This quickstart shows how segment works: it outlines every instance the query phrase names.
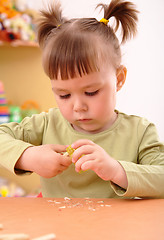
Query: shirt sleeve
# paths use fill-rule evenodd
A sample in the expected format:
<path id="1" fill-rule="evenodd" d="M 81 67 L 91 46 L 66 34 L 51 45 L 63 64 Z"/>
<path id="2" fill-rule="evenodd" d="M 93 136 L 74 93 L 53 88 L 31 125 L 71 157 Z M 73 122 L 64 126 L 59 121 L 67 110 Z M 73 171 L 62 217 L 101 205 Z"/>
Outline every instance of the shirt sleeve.
<path id="1" fill-rule="evenodd" d="M 110 184 L 118 196 L 129 197 L 155 198 L 164 198 L 164 144 L 159 141 L 158 135 L 156 129 L 154 125 L 150 123 L 146 128 L 143 133 L 142 125 L 138 127 L 138 136 L 139 141 L 138 150 L 138 160 L 137 164 L 132 162 L 119 161 L 123 167 L 127 175 L 128 183 L 128 188 L 125 190 L 121 188 L 113 183 Z"/>
<path id="2" fill-rule="evenodd" d="M 42 142 L 42 138 L 46 120 L 45 119 L 46 114 L 42 113 L 43 114 L 34 115 L 34 116 L 30 118 L 28 117 L 24 119 L 21 123 L 14 123 L 14 122 L 6 124 L 1 124 L 0 127 L 0 165 L 15 173 L 15 169 L 14 168 L 17 161 L 22 154 L 28 147 L 36 145 L 40 145 Z M 23 173 L 21 170 L 19 173 Z"/>

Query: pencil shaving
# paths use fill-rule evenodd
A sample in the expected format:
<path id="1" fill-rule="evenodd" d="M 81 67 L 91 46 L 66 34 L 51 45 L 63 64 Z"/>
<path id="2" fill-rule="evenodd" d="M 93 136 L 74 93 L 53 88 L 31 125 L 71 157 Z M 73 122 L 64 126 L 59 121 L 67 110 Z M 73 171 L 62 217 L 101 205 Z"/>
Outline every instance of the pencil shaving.
<path id="1" fill-rule="evenodd" d="M 29 240 L 29 238 L 30 240 L 29 235 L 21 233 L 17 234 L 4 234 L 0 235 L 0 240 Z"/>
<path id="2" fill-rule="evenodd" d="M 52 233 L 53 234 L 50 234 L 42 236 L 35 238 L 31 239 L 34 240 L 55 240 L 56 239 L 56 235 Z"/>

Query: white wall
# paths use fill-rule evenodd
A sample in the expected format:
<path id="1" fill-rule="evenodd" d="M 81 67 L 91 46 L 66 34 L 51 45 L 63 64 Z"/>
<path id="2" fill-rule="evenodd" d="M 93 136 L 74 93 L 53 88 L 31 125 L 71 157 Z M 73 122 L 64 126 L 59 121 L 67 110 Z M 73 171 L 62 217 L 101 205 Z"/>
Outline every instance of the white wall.
<path id="1" fill-rule="evenodd" d="M 145 117 L 156 124 L 159 134 L 161 140 L 164 141 L 164 93 L 163 95 L 164 87 L 164 21 L 164 17 L 163 13 L 164 9 L 164 1 L 162 0 L 151 1 L 141 0 L 135 0 L 136 3 L 140 12 L 139 19 L 138 34 L 136 39 L 129 42 L 124 50 L 125 55 L 123 59 L 124 64 L 128 67 L 128 72 L 127 81 L 123 88 L 118 95 L 118 108 L 126 112 L 140 115 Z"/>
<path id="2" fill-rule="evenodd" d="M 164 128 L 163 124 L 164 120 L 164 99 L 163 95 L 164 83 L 164 45 L 164 2 L 163 0 L 134 0 L 133 2 L 136 4 L 140 12 L 139 17 L 138 34 L 136 38 L 127 43 L 123 48 L 123 64 L 127 67 L 128 71 L 127 80 L 122 90 L 118 93 L 117 108 L 118 109 L 129 114 L 133 114 L 143 116 L 156 124 L 159 134 L 161 140 L 164 141 Z M 94 9 L 97 3 L 101 2 L 106 3 L 110 2 L 106 0 L 61 0 L 64 15 L 68 17 L 95 17 L 100 20 L 102 16 L 98 11 L 94 12 Z M 38 9 L 44 5 L 42 0 L 28 0 L 28 4 L 36 9 Z M 49 2 L 48 0 L 44 2 Z"/>

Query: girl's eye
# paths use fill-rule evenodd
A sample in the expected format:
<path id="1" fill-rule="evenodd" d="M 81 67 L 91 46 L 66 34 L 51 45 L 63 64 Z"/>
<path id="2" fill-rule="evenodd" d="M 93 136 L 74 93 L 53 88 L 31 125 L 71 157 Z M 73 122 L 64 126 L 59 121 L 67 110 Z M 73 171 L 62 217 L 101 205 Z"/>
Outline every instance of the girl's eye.
<path id="1" fill-rule="evenodd" d="M 93 96 L 97 94 L 98 94 L 99 90 L 97 90 L 93 92 L 86 92 L 84 93 L 88 96 Z"/>
<path id="2" fill-rule="evenodd" d="M 62 99 L 68 99 L 71 95 L 72 94 L 67 94 L 65 95 L 60 95 L 59 97 Z"/>

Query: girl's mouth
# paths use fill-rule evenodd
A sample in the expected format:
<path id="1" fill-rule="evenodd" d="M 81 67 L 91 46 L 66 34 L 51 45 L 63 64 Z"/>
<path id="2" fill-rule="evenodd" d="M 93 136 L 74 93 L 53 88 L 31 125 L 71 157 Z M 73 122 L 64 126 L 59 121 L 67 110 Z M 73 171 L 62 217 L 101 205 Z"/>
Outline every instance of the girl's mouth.
<path id="1" fill-rule="evenodd" d="M 82 122 L 87 122 L 92 120 L 90 119 L 80 119 L 77 121 Z"/>

